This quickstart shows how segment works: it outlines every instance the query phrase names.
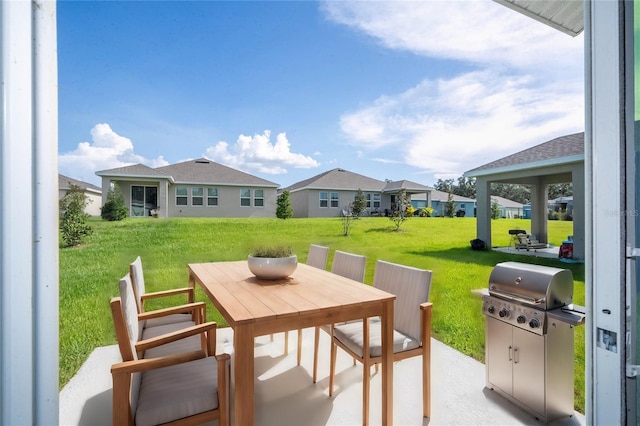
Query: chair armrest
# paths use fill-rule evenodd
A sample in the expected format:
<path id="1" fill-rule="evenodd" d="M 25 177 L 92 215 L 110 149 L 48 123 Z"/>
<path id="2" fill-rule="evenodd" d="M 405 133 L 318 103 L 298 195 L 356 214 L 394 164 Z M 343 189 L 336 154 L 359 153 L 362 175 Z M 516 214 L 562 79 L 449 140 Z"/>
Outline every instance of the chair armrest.
<path id="1" fill-rule="evenodd" d="M 138 353 L 146 350 L 182 339 L 188 337 L 205 333 L 207 345 L 207 353 L 211 355 L 215 354 L 217 322 L 209 322 L 208 323 L 200 324 L 162 335 L 137 342 L 135 346 Z"/>
<path id="2" fill-rule="evenodd" d="M 205 320 L 206 316 L 206 304 L 203 302 L 196 302 L 188 304 L 166 308 L 160 309 L 152 311 L 144 312 L 138 314 L 138 319 L 143 320 L 161 317 L 173 314 L 188 313 L 192 313 L 197 310 L 201 316 L 199 321 L 195 321 L 196 323 L 200 323 Z"/>
<path id="3" fill-rule="evenodd" d="M 141 300 L 157 298 L 173 296 L 181 294 L 191 294 L 195 291 L 193 287 L 187 287 L 185 288 L 173 289 L 155 292 L 146 293 L 141 296 Z"/>
<path id="4" fill-rule="evenodd" d="M 113 364 L 111 368 L 111 372 L 113 376 L 120 374 L 129 374 L 147 371 L 193 361 L 198 359 L 205 358 L 206 354 L 202 351 L 192 351 L 173 355 L 155 358 L 140 359 Z"/>
<path id="5" fill-rule="evenodd" d="M 433 304 L 431 303 L 433 302 L 427 302 L 420 304 L 420 309 L 422 310 L 431 309 Z"/>

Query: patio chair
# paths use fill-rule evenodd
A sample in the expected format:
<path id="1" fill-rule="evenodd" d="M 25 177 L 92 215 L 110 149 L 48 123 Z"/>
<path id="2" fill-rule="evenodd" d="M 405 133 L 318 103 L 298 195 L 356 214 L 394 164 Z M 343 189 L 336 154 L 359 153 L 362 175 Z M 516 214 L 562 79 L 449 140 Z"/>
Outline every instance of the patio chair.
<path id="1" fill-rule="evenodd" d="M 542 243 L 535 239 L 532 239 L 530 235 L 526 234 L 517 234 L 518 242 L 514 245 L 517 250 L 521 249 L 525 249 L 528 251 L 537 249 L 546 248 L 549 246 L 545 243 Z"/>
<path id="2" fill-rule="evenodd" d="M 522 234 L 528 233 L 524 230 L 520 229 L 510 229 L 508 232 L 511 237 L 510 242 L 510 246 L 515 246 L 518 242 L 519 244 L 519 240 L 518 236 Z"/>
<path id="3" fill-rule="evenodd" d="M 133 289 L 136 300 L 138 313 L 145 312 L 144 304 L 146 300 L 175 296 L 183 294 L 187 294 L 187 302 L 191 303 L 195 301 L 194 292 L 194 288 L 188 287 L 150 293 L 146 293 L 144 275 L 140 255 L 129 266 L 131 280 L 133 285 Z M 147 320 L 149 326 L 155 326 L 194 320 L 193 313 L 185 313 L 183 314 L 173 314 Z"/>
<path id="4" fill-rule="evenodd" d="M 394 362 L 414 356 L 422 356 L 423 406 L 423 417 L 430 417 L 430 344 L 432 303 L 428 302 L 432 276 L 431 271 L 391 263 L 383 261 L 377 261 L 373 286 L 396 295 L 394 310 Z M 381 362 L 381 322 L 379 318 L 368 318 L 363 320 L 334 325 L 332 338 L 329 395 L 333 395 L 336 358 L 338 346 L 363 364 L 363 424 L 369 424 L 370 367 Z"/>
<path id="5" fill-rule="evenodd" d="M 114 318 L 121 314 L 130 336 L 134 336 L 136 340 L 132 342 L 137 348 L 137 356 L 154 357 L 172 355 L 176 353 L 201 350 L 206 352 L 207 341 L 195 332 L 191 337 L 169 342 L 165 345 L 147 345 L 139 342 L 150 340 L 169 334 L 202 325 L 206 320 L 206 305 L 202 302 L 140 313 L 137 312 L 137 299 L 134 294 L 130 274 L 126 274 L 119 282 L 120 297 L 122 308 L 114 312 L 112 307 L 112 314 Z M 168 322 L 163 320 L 166 316 L 186 314 L 195 316 L 193 321 Z M 128 342 L 119 340 L 120 351 L 125 353 Z M 155 319 L 160 325 L 151 325 Z M 132 360 L 127 359 L 123 356 L 123 360 Z"/>
<path id="6" fill-rule="evenodd" d="M 310 246 L 306 264 L 314 267 L 320 269 L 326 269 L 327 260 L 328 258 L 329 249 L 328 247 L 312 244 Z M 298 336 L 297 359 L 297 365 L 301 364 L 302 335 L 302 329 L 298 329 Z M 288 346 L 288 331 L 285 335 L 285 353 L 287 352 Z"/>
<path id="7" fill-rule="evenodd" d="M 354 254 L 336 250 L 334 255 L 331 272 L 346 277 L 363 283 L 366 266 L 366 257 L 361 255 Z M 321 329 L 328 333 L 332 337 L 332 324 L 320 326 L 315 326 L 314 343 L 313 381 L 313 383 L 317 383 L 317 374 L 318 354 L 319 338 Z"/>
<path id="8" fill-rule="evenodd" d="M 155 425 L 179 421 L 183 424 L 198 424 L 215 420 L 224 426 L 229 425 L 230 387 L 230 356 L 226 354 L 215 356 L 217 324 L 213 322 L 194 326 L 167 334 L 157 335 L 149 339 L 141 340 L 136 306 L 132 291 L 124 291 L 124 297 L 113 297 L 110 304 L 119 347 L 123 362 L 111 366 L 113 386 L 112 425 Z M 206 341 L 205 346 L 193 348 L 183 344 L 185 338 Z M 150 355 L 152 351 L 163 347 L 164 351 Z"/>

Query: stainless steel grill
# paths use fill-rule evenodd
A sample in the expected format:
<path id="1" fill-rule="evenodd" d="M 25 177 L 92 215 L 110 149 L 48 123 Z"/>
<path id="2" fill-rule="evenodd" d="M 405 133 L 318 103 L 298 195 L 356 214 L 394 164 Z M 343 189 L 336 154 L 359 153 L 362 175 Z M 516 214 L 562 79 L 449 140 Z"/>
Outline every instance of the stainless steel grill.
<path id="1" fill-rule="evenodd" d="M 570 270 L 515 262 L 504 262 L 495 266 L 490 276 L 488 289 L 483 292 L 483 312 L 486 316 L 486 332 L 485 357 L 487 377 L 487 386 L 528 411 L 540 420 L 548 422 L 573 414 L 574 352 L 574 327 L 584 322 L 584 309 L 573 305 L 573 277 Z"/>

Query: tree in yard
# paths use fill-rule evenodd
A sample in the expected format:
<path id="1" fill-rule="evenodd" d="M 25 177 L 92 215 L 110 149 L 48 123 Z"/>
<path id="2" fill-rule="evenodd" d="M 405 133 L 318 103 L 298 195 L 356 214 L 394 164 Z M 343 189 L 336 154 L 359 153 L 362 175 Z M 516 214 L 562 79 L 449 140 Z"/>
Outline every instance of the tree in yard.
<path id="1" fill-rule="evenodd" d="M 342 209 L 341 216 L 343 227 L 343 234 L 344 236 L 348 236 L 350 231 L 351 221 L 355 218 L 353 213 L 352 206 L 353 205 L 351 205 L 346 208 Z"/>
<path id="2" fill-rule="evenodd" d="M 500 213 L 498 200 L 492 199 L 491 202 L 491 218 L 494 219 L 499 219 L 500 217 Z"/>
<path id="3" fill-rule="evenodd" d="M 72 184 L 69 191 L 60 201 L 60 210 L 61 214 L 60 225 L 60 229 L 62 238 L 66 247 L 72 247 L 81 243 L 83 238 L 91 233 L 92 229 L 86 222 L 88 215 L 83 211 L 89 202 L 83 188 Z"/>
<path id="4" fill-rule="evenodd" d="M 354 201 L 351 205 L 351 211 L 355 219 L 356 218 L 360 217 L 365 210 L 367 204 L 367 200 L 363 191 L 359 188 L 355 196 Z"/>
<path id="5" fill-rule="evenodd" d="M 455 203 L 453 197 L 453 193 L 449 192 L 446 204 L 445 205 L 445 210 L 444 215 L 447 217 L 454 217 L 455 213 Z"/>
<path id="6" fill-rule="evenodd" d="M 285 190 L 277 197 L 276 217 L 282 219 L 293 218 L 293 210 L 290 197 L 290 190 Z"/>
<path id="7" fill-rule="evenodd" d="M 395 231 L 399 231 L 401 225 L 404 221 L 408 219 L 409 215 L 407 213 L 408 207 L 411 206 L 409 197 L 404 189 L 401 189 L 397 196 L 396 202 L 394 206 L 392 206 L 392 211 L 389 218 L 395 225 Z"/>
<path id="8" fill-rule="evenodd" d="M 124 219 L 128 214 L 128 210 L 125 204 L 124 198 L 118 184 L 114 182 L 107 194 L 107 200 L 101 209 L 101 215 L 102 219 L 110 221 L 119 221 Z"/>

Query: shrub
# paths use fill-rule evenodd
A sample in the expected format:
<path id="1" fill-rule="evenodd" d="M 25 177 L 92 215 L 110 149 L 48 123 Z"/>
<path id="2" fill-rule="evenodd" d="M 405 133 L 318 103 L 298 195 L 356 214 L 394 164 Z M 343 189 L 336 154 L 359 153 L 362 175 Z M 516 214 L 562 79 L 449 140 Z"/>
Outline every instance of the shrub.
<path id="1" fill-rule="evenodd" d="M 351 211 L 355 219 L 356 218 L 360 217 L 366 208 L 367 202 L 366 198 L 362 190 L 358 188 L 354 201 L 351 205 Z"/>
<path id="2" fill-rule="evenodd" d="M 404 189 L 401 189 L 398 194 L 396 202 L 389 217 L 390 220 L 394 223 L 395 227 L 395 231 L 399 231 L 401 225 L 404 221 L 408 219 L 407 211 L 409 206 L 413 208 L 410 204 L 410 201 Z"/>
<path id="3" fill-rule="evenodd" d="M 125 204 L 124 198 L 117 183 L 114 183 L 108 192 L 107 196 L 107 200 L 101 209 L 101 216 L 104 220 L 113 221 L 120 221 L 127 217 L 128 213 L 128 210 Z"/>
<path id="4" fill-rule="evenodd" d="M 281 219 L 285 219 L 293 217 L 293 210 L 290 198 L 290 191 L 284 190 L 278 197 L 276 203 L 277 203 L 276 212 L 276 217 Z"/>
<path id="5" fill-rule="evenodd" d="M 81 243 L 84 236 L 88 235 L 92 232 L 92 228 L 86 222 L 88 215 L 83 211 L 88 204 L 88 198 L 81 187 L 72 184 L 69 191 L 60 201 L 60 210 L 62 213 L 60 221 L 60 229 L 63 242 L 63 246 L 70 247 L 76 246 Z"/>

